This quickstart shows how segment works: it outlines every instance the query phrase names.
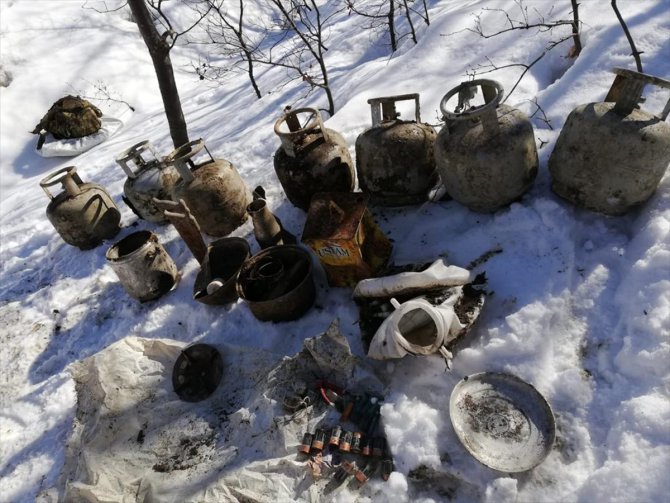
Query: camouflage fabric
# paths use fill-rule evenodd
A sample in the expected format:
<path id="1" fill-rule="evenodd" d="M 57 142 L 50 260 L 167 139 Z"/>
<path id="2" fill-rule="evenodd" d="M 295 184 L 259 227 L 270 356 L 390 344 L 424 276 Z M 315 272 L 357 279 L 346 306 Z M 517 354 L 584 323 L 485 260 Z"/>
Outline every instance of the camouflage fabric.
<path id="1" fill-rule="evenodd" d="M 79 97 L 69 95 L 56 101 L 32 132 L 39 135 L 44 130 L 50 133 L 57 139 L 77 138 L 89 135 L 98 131 L 102 125 L 99 118 L 103 115 L 99 109 L 86 100 Z"/>

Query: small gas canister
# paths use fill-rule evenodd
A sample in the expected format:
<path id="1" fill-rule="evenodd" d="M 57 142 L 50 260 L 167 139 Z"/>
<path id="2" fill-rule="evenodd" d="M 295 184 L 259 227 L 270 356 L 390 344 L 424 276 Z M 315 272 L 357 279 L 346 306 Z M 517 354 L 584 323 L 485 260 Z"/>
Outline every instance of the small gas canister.
<path id="1" fill-rule="evenodd" d="M 350 452 L 351 450 L 351 444 L 353 437 L 353 436 L 352 432 L 348 431 L 344 431 L 342 435 L 341 440 L 339 444 L 339 450 L 342 452 Z"/>
<path id="2" fill-rule="evenodd" d="M 329 285 L 338 287 L 353 286 L 360 280 L 372 277 L 380 271 L 387 263 L 392 251 L 392 245 L 376 224 L 367 208 L 368 198 L 364 193 L 317 193 L 312 199 L 302 237 L 302 241 L 314 250 L 326 272 Z"/>
<path id="3" fill-rule="evenodd" d="M 311 448 L 312 452 L 317 453 L 322 451 L 324 447 L 326 439 L 326 432 L 322 429 L 317 429 L 315 433 L 312 441 Z"/>
<path id="4" fill-rule="evenodd" d="M 362 441 L 362 433 L 360 432 L 354 432 L 352 436 L 351 451 L 352 453 L 356 454 L 361 453 Z"/>
<path id="5" fill-rule="evenodd" d="M 332 429 L 329 441 L 329 446 L 336 447 L 340 446 L 339 445 L 342 433 L 342 429 L 339 425 L 335 425 Z"/>
<path id="6" fill-rule="evenodd" d="M 298 451 L 299 453 L 308 454 L 310 453 L 311 447 L 313 440 L 314 436 L 310 433 L 308 432 L 304 434 L 301 444 L 298 447 Z"/>

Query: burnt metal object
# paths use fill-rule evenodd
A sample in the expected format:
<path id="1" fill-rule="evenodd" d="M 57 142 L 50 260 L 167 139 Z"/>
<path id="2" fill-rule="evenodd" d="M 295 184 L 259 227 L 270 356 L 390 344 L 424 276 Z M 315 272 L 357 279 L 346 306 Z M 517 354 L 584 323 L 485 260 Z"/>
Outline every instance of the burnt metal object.
<path id="1" fill-rule="evenodd" d="M 315 299 L 315 288 L 313 278 L 311 257 L 308 251 L 297 245 L 283 245 L 267 248 L 245 261 L 238 275 L 236 287 L 239 297 L 246 301 L 255 317 L 262 321 L 288 321 L 297 319 L 311 307 Z"/>
<path id="2" fill-rule="evenodd" d="M 272 246 L 287 244 L 296 244 L 296 237 L 284 229 L 280 220 L 268 208 L 264 190 L 260 185 L 254 190 L 253 197 L 254 200 L 247 206 L 247 213 L 251 216 L 254 230 L 254 235 L 259 245 L 263 249 Z"/>
<path id="3" fill-rule="evenodd" d="M 445 190 L 452 198 L 476 212 L 494 212 L 520 198 L 531 186 L 537 174 L 538 160 L 532 124 L 528 118 L 519 110 L 500 103 L 504 92 L 500 83 L 486 79 L 479 79 L 463 83 L 450 91 L 441 100 L 440 107 L 446 122 L 436 139 L 435 150 L 436 165 Z M 481 88 L 485 104 L 465 109 L 468 98 L 474 96 L 477 86 Z M 448 100 L 459 94 L 459 105 L 455 113 L 447 109 Z"/>
<path id="4" fill-rule="evenodd" d="M 428 199 L 429 194 L 439 181 L 434 158 L 434 143 L 437 135 L 433 127 L 420 121 L 419 93 L 370 99 L 372 118 L 372 126 L 359 135 L 355 143 L 357 176 L 361 190 L 369 195 L 373 204 L 396 206 L 422 203 Z M 401 120 L 396 110 L 396 102 L 413 100 L 415 108 L 415 120 Z"/>
<path id="5" fill-rule="evenodd" d="M 199 402 L 209 397 L 217 389 L 223 374 L 223 360 L 218 350 L 211 345 L 199 343 L 188 347 L 183 350 L 177 359 L 173 369 L 172 378 L 173 389 L 181 400 L 189 402 Z"/>
<path id="6" fill-rule="evenodd" d="M 246 239 L 235 237 L 221 238 L 212 242 L 208 247 L 206 256 L 196 277 L 193 290 L 193 298 L 200 302 L 211 305 L 221 305 L 236 302 L 238 298 L 236 287 L 236 281 L 237 275 L 244 261 L 250 257 L 250 247 Z"/>
<path id="7" fill-rule="evenodd" d="M 83 250 L 95 248 L 105 240 L 113 237 L 120 231 L 120 212 L 110 196 L 103 187 L 94 183 L 84 183 L 77 173 L 75 166 L 68 166 L 52 173 L 40 181 L 40 185 L 51 200 L 46 210 L 47 217 L 64 241 Z M 62 184 L 63 191 L 54 196 L 48 188 L 57 184 Z"/>
<path id="8" fill-rule="evenodd" d="M 307 432 L 303 436 L 302 442 L 298 447 L 298 452 L 304 454 L 310 454 L 311 447 L 314 437 L 311 433 Z"/>
<path id="9" fill-rule="evenodd" d="M 612 216 L 621 215 L 648 200 L 656 190 L 670 163 L 670 125 L 665 121 L 670 111 L 670 99 L 659 116 L 638 108 L 645 85 L 652 85 L 670 90 L 670 81 L 630 70 L 615 68 L 616 77 L 604 102 L 590 103 L 579 106 L 570 113 L 561 132 L 548 162 L 548 166 L 552 179 L 552 190 L 561 197 L 579 206 Z"/>
<path id="10" fill-rule="evenodd" d="M 330 286 L 354 286 L 358 281 L 374 276 L 388 263 L 393 246 L 376 224 L 367 208 L 368 196 L 361 193 L 319 193 L 313 197 L 303 232 L 302 241 L 313 249 L 325 269 Z"/>
<path id="11" fill-rule="evenodd" d="M 312 108 L 301 108 L 287 112 L 278 119 L 274 126 L 274 132 L 279 136 L 281 143 L 274 156 L 274 167 L 286 196 L 293 205 L 307 211 L 312 197 L 315 193 L 324 191 L 349 192 L 353 190 L 355 178 L 353 163 L 344 138 L 334 130 L 325 128 L 319 111 Z"/>
<path id="12" fill-rule="evenodd" d="M 458 438 L 468 451 L 481 463 L 496 470 L 511 473 L 523 472 L 533 468 L 543 461 L 552 449 L 555 438 L 555 421 L 550 407 L 542 395 L 531 385 L 512 375 L 500 373 L 489 373 L 485 372 L 465 377 L 455 387 L 451 395 L 449 408 L 451 421 Z"/>
<path id="13" fill-rule="evenodd" d="M 154 197 L 153 201 L 157 208 L 161 209 L 165 216 L 176 229 L 198 262 L 202 264 L 207 253 L 207 247 L 202 237 L 198 223 L 182 198 L 177 202 L 169 200 L 159 200 Z"/>
<path id="14" fill-rule="evenodd" d="M 124 185 L 124 200 L 135 213 L 142 219 L 155 223 L 164 223 L 169 222 L 163 212 L 154 202 L 154 198 L 162 200 L 169 199 L 175 182 L 180 177 L 173 166 L 162 161 L 150 141 L 146 140 L 132 146 L 119 155 L 116 159 L 117 164 L 122 168 L 128 177 Z"/>
<path id="15" fill-rule="evenodd" d="M 176 149 L 166 158 L 166 162 L 173 163 L 180 176 L 173 188 L 172 199 L 176 201 L 183 199 L 197 221 L 202 231 L 210 236 L 221 237 L 228 235 L 247 220 L 246 208 L 252 200 L 251 194 L 234 166 L 224 159 L 213 159 L 202 138 L 188 143 Z M 204 148 L 210 159 L 195 163 L 195 156 L 201 154 Z"/>
<path id="16" fill-rule="evenodd" d="M 178 271 L 174 262 L 159 242 L 157 237 L 154 233 L 145 230 L 132 233 L 119 241 L 107 250 L 106 257 L 127 293 L 141 302 L 157 299 L 172 289 L 179 279 Z"/>

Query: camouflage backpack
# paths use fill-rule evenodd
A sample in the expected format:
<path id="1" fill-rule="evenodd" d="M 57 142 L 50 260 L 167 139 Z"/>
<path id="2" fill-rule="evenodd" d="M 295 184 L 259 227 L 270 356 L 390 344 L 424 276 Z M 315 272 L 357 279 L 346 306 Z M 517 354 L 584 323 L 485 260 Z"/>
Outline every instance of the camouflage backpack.
<path id="1" fill-rule="evenodd" d="M 89 135 L 98 131 L 101 126 L 100 118 L 103 114 L 99 109 L 86 100 L 79 97 L 69 95 L 56 101 L 32 132 L 44 136 L 44 131 L 50 133 L 57 139 L 77 138 Z"/>

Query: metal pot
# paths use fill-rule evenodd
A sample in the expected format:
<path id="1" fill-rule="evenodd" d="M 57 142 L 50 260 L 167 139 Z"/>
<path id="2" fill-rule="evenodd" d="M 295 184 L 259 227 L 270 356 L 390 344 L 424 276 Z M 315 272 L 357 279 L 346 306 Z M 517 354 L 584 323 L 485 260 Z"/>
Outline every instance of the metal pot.
<path id="1" fill-rule="evenodd" d="M 670 81 L 624 69 L 613 69 L 617 76 L 608 95 L 603 102 L 582 105 L 573 110 L 568 117 L 549 160 L 548 167 L 553 179 L 551 188 L 555 193 L 577 205 L 609 215 L 622 215 L 633 207 L 647 201 L 652 195 L 663 177 L 670 162 L 670 125 L 664 122 L 670 111 L 670 100 L 659 117 L 638 108 L 644 87 L 648 84 L 670 89 Z"/>
<path id="2" fill-rule="evenodd" d="M 274 168 L 285 193 L 292 204 L 306 211 L 309 206 L 312 195 L 318 192 L 328 191 L 335 192 L 349 192 L 353 190 L 355 178 L 353 163 L 344 138 L 336 131 L 324 127 L 319 111 L 312 108 L 301 108 L 286 113 L 274 124 L 274 130 L 281 140 L 281 145 L 274 155 Z M 300 114 L 307 115 L 306 126 L 301 126 Z"/>
<path id="3" fill-rule="evenodd" d="M 538 158 L 531 121 L 520 110 L 500 104 L 504 91 L 500 84 L 491 80 L 481 79 L 466 82 L 451 90 L 441 99 L 440 107 L 446 122 L 436 139 L 435 156 L 439 174 L 447 192 L 452 198 L 476 212 L 492 212 L 511 203 L 522 196 L 531 186 L 537 174 Z M 469 97 L 473 97 L 478 85 L 481 89 L 485 101 L 484 105 L 457 112 L 447 111 L 447 103 L 454 95 L 459 94 L 459 108 L 466 103 Z"/>
<path id="4" fill-rule="evenodd" d="M 420 115 L 419 94 L 408 94 L 367 100 L 371 106 L 372 126 L 358 136 L 356 143 L 356 164 L 359 186 L 364 193 L 368 193 L 373 204 L 396 206 L 421 203 L 427 200 L 429 192 L 434 188 L 439 179 L 435 166 L 433 147 L 437 134 L 431 125 L 421 123 Z M 400 120 L 396 111 L 396 101 L 414 100 L 415 109 L 415 121 Z"/>
<path id="5" fill-rule="evenodd" d="M 103 187 L 94 183 L 84 183 L 78 175 L 74 166 L 68 166 L 53 173 L 41 180 L 40 185 L 51 200 L 46 210 L 47 217 L 64 241 L 83 250 L 91 249 L 101 244 L 103 240 L 114 237 L 120 231 L 120 212 L 110 196 Z M 64 190 L 55 196 L 47 188 L 60 183 Z"/>
<path id="6" fill-rule="evenodd" d="M 231 163 L 222 159 L 214 160 L 202 139 L 188 143 L 175 150 L 167 157 L 166 162 L 172 162 L 181 177 L 174 185 L 172 199 L 176 201 L 183 199 L 197 221 L 202 231 L 207 234 L 218 237 L 226 236 L 244 223 L 247 219 L 246 207 L 252 200 L 251 194 L 237 171 Z M 196 164 L 192 159 L 204 149 L 210 159 Z"/>
<path id="7" fill-rule="evenodd" d="M 165 223 L 169 220 L 164 216 L 163 211 L 154 204 L 153 198 L 164 200 L 170 199 L 173 187 L 179 175 L 173 166 L 162 161 L 151 143 L 146 140 L 131 147 L 118 156 L 116 160 L 128 177 L 124 185 L 124 201 L 141 219 L 156 223 Z"/>
<path id="8" fill-rule="evenodd" d="M 235 302 L 238 298 L 236 286 L 237 275 L 244 261 L 250 257 L 250 246 L 245 239 L 237 237 L 216 239 L 208 246 L 205 258 L 195 280 L 193 292 L 194 299 L 205 304 L 214 305 L 221 305 Z"/>
<path id="9" fill-rule="evenodd" d="M 145 230 L 130 234 L 109 248 L 106 254 L 107 259 L 127 293 L 141 302 L 157 299 L 172 289 L 178 280 L 178 271 L 174 262 L 159 242 L 157 237 L 154 233 Z"/>

